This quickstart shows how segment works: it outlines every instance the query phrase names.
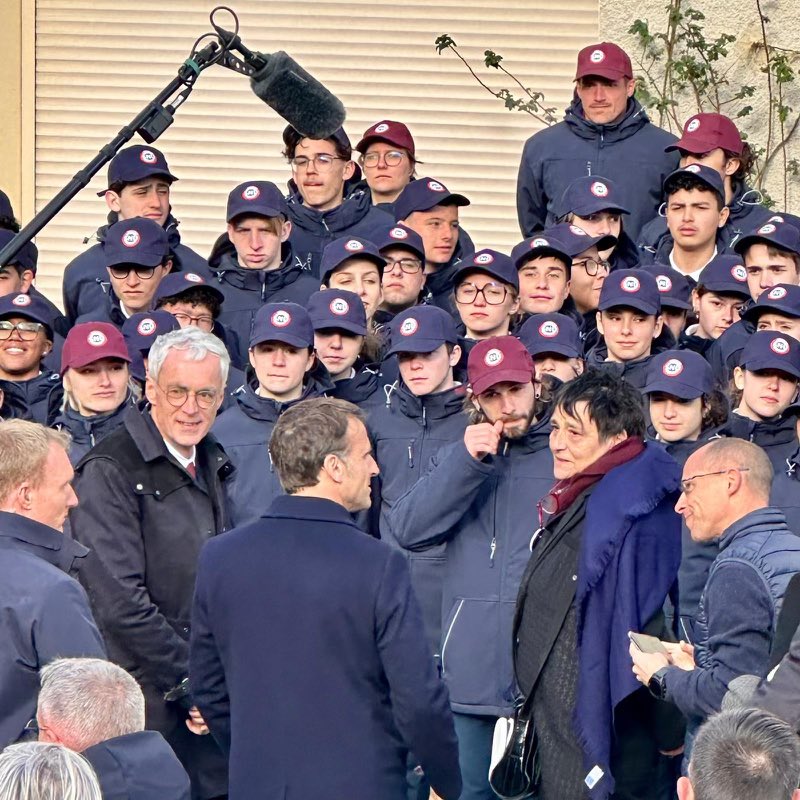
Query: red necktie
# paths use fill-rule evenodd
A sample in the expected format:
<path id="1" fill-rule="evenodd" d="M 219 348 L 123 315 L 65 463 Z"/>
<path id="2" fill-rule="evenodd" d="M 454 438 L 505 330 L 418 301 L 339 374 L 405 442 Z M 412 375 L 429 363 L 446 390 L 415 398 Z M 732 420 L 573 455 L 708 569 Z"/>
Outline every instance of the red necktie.
<path id="1" fill-rule="evenodd" d="M 194 462 L 187 464 L 186 469 L 187 471 L 193 479 L 196 479 L 196 468 Z"/>

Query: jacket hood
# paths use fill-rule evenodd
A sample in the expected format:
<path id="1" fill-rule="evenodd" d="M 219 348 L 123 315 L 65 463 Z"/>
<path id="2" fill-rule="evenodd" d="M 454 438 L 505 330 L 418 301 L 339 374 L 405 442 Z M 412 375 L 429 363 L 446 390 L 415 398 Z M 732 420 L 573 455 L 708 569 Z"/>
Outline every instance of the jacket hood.
<path id="1" fill-rule="evenodd" d="M 354 366 L 356 371 L 353 377 L 335 382 L 328 378 L 328 385 L 323 381 L 318 381 L 325 389 L 325 394 L 335 398 L 349 401 L 357 405 L 372 396 L 378 390 L 380 373 L 380 364 L 363 364 L 358 359 Z"/>
<path id="2" fill-rule="evenodd" d="M 405 416 L 412 419 L 419 419 L 424 422 L 428 419 L 443 419 L 463 411 L 463 405 L 466 392 L 466 386 L 460 384 L 448 390 L 420 397 L 415 395 L 403 384 L 401 379 L 394 383 L 383 387 L 387 406 L 396 405 Z"/>
<path id="3" fill-rule="evenodd" d="M 84 416 L 67 404 L 54 422 L 54 426 L 69 432 L 74 443 L 92 445 L 106 434 L 121 424 L 128 408 L 136 404 L 130 390 L 124 401 L 115 409 L 109 412 L 92 416 Z"/>
<path id="4" fill-rule="evenodd" d="M 304 205 L 302 197 L 297 190 L 289 194 L 288 201 L 291 222 L 298 227 L 317 235 L 329 236 L 343 232 L 360 222 L 369 212 L 372 206 L 370 193 L 359 190 L 346 197 L 340 205 L 327 211 L 321 212 Z"/>
<path id="5" fill-rule="evenodd" d="M 650 121 L 643 106 L 634 98 L 629 99 L 625 113 L 619 121 L 609 124 L 599 124 L 592 122 L 585 117 L 580 99 L 575 95 L 571 104 L 566 110 L 564 120 L 574 134 L 585 139 L 594 139 L 601 136 L 606 142 L 618 142 L 630 138 Z"/>
<path id="6" fill-rule="evenodd" d="M 259 396 L 256 392 L 258 381 L 252 368 L 247 368 L 247 382 L 233 395 L 242 411 L 253 420 L 275 423 L 283 411 L 302 400 L 324 395 L 326 387 L 310 374 L 306 377 L 301 397 L 295 400 L 284 403 L 272 399 Z"/>
<path id="7" fill-rule="evenodd" d="M 217 284 L 226 284 L 239 289 L 254 291 L 260 291 L 263 297 L 269 296 L 298 280 L 304 272 L 311 273 L 302 266 L 293 256 L 291 249 L 287 241 L 282 248 L 282 263 L 278 269 L 268 270 L 260 270 L 242 268 L 238 263 L 232 249 L 219 255 L 211 271 Z"/>
<path id="8" fill-rule="evenodd" d="M 797 416 L 791 413 L 785 413 L 776 419 L 760 421 L 755 421 L 736 413 L 731 413 L 728 422 L 719 429 L 720 436 L 729 436 L 744 439 L 755 443 L 763 448 L 789 444 L 797 440 Z"/>

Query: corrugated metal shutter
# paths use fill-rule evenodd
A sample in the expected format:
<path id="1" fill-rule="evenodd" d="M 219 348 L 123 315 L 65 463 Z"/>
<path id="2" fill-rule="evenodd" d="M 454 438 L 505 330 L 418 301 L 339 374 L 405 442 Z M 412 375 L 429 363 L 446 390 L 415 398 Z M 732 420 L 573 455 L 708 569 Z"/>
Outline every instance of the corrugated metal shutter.
<path id="1" fill-rule="evenodd" d="M 384 0 L 295 0 L 289 3 L 240 0 L 234 4 L 240 18 L 242 39 L 252 50 L 285 50 L 343 100 L 349 113 L 346 127 L 354 144 L 363 130 L 382 117 L 404 120 L 414 133 L 423 170 L 470 197 L 474 204 L 463 212 L 464 223 L 477 245 L 508 250 L 519 238 L 515 207 L 515 180 L 522 143 L 540 124 L 525 113 L 509 112 L 478 85 L 452 53 L 437 55 L 433 42 L 440 33 L 449 33 L 491 86 L 513 88 L 495 71 L 488 72 L 481 63 L 484 49 L 490 48 L 505 56 L 504 64 L 527 85 L 543 92 L 560 113 L 569 100 L 577 50 L 597 37 L 597 0 L 514 0 L 496 3 L 491 0 L 406 0 L 401 4 Z M 36 208 L 40 207 L 173 77 L 195 38 L 209 28 L 207 16 L 214 3 L 186 0 L 36 0 Z M 283 121 L 251 93 L 247 79 L 215 66 L 202 75 L 191 98 L 177 113 L 175 123 L 158 141 L 179 181 L 173 191 L 173 205 L 185 243 L 206 255 L 223 225 L 226 194 L 238 182 L 256 177 L 284 184 L 290 172 L 280 153 Z M 94 194 L 105 187 L 105 169 L 40 235 L 40 288 L 57 300 L 62 269 L 105 218 L 105 203 Z"/>

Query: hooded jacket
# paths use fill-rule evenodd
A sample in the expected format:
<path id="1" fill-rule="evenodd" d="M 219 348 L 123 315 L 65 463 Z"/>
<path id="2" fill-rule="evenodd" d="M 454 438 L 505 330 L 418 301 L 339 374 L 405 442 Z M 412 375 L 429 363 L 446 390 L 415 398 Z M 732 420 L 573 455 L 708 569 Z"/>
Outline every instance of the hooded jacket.
<path id="1" fill-rule="evenodd" d="M 0 380 L 0 387 L 4 394 L 2 412 L 3 418 L 15 418 L 27 420 L 50 426 L 58 415 L 63 396 L 63 387 L 59 374 L 45 369 L 37 377 L 24 381 Z"/>
<path id="2" fill-rule="evenodd" d="M 730 416 L 727 423 L 720 428 L 719 435 L 744 439 L 757 445 L 763 449 L 769 458 L 775 472 L 785 471 L 798 446 L 797 425 L 797 414 L 785 413 L 774 420 L 755 421 L 733 411 Z"/>
<path id="3" fill-rule="evenodd" d="M 343 379 L 335 382 L 327 375 L 327 380 L 320 379 L 320 383 L 327 383 L 325 390 L 325 396 L 345 400 L 369 411 L 381 404 L 382 396 L 380 392 L 382 378 L 379 364 L 365 364 L 359 358 L 354 365 L 355 374 L 350 378 Z"/>
<path id="4" fill-rule="evenodd" d="M 564 120 L 533 135 L 524 145 L 517 183 L 517 208 L 520 227 L 524 238 L 555 223 L 555 214 L 565 186 L 578 177 L 592 175 L 607 177 L 623 188 L 627 207 L 631 212 L 625 221 L 626 232 L 636 242 L 643 225 L 657 214 L 664 178 L 678 167 L 678 153 L 665 153 L 663 148 L 676 141 L 676 137 L 652 124 L 640 103 L 634 98 L 629 99 L 626 111 L 619 121 L 605 125 L 593 123 L 584 116 L 581 102 L 576 95 L 566 111 Z"/>

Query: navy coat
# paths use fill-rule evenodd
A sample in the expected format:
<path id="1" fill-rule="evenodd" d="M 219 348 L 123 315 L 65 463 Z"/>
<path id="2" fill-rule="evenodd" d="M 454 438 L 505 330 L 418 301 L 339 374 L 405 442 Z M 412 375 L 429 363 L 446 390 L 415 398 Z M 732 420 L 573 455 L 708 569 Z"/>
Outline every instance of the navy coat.
<path id="1" fill-rule="evenodd" d="M 445 800 L 457 800 L 461 791 L 457 746 L 446 690 L 425 642 L 420 611 L 413 593 L 405 560 L 396 550 L 359 532 L 344 507 L 325 499 L 295 496 L 277 497 L 264 518 L 208 543 L 200 555 L 194 605 L 189 674 L 194 698 L 214 736 L 229 755 L 231 800 L 284 800 L 291 797 L 360 800 L 405 800 L 407 750 L 411 749 L 435 791 Z"/>
<path id="2" fill-rule="evenodd" d="M 2 412 L 4 418 L 16 418 L 36 422 L 48 426 L 52 424 L 58 415 L 63 397 L 63 387 L 59 373 L 43 369 L 39 375 L 26 381 L 14 381 L 0 380 L 0 388 L 4 393 Z"/>
<path id="3" fill-rule="evenodd" d="M 19 740 L 28 721 L 36 715 L 40 669 L 56 657 L 87 657 L 106 658 L 103 641 L 93 618 L 85 592 L 73 575 L 89 550 L 55 529 L 16 514 L 0 511 L 0 657 L 0 749 Z"/>

